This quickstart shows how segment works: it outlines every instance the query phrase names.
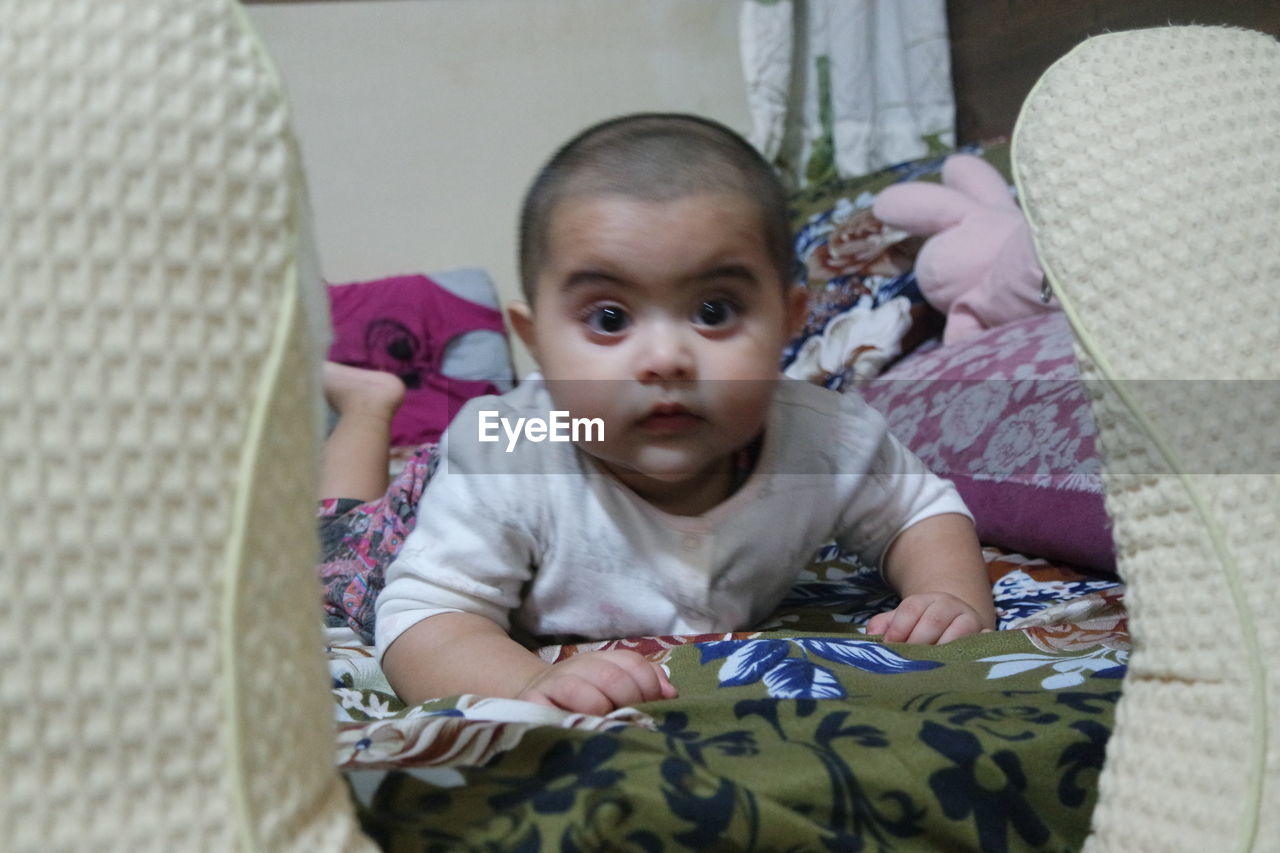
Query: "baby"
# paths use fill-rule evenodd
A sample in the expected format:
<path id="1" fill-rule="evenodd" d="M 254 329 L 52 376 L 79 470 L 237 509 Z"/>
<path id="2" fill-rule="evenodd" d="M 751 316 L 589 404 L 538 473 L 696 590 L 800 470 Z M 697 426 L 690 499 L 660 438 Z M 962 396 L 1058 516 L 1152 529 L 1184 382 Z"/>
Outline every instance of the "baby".
<path id="1" fill-rule="evenodd" d="M 552 666 L 528 649 L 555 640 L 744 630 L 773 611 L 817 546 L 833 540 L 880 569 L 903 600 L 895 610 L 877 615 L 867 628 L 891 641 L 937 643 L 995 627 L 988 579 L 970 516 L 951 484 L 932 475 L 887 432 L 884 421 L 860 399 L 778 376 L 779 354 L 805 318 L 806 293 L 791 284 L 793 250 L 784 191 L 769 165 L 740 137 L 716 123 L 685 115 L 639 114 L 604 122 L 575 137 L 553 156 L 524 198 L 519 260 L 525 301 L 508 306 L 509 320 L 541 370 L 505 396 L 473 399 L 448 426 L 439 469 L 426 487 L 415 528 L 390 568 L 377 605 L 376 636 L 381 662 L 392 687 L 408 703 L 460 692 L 515 697 L 591 715 L 677 695 L 661 667 L 625 649 L 578 654 Z"/>

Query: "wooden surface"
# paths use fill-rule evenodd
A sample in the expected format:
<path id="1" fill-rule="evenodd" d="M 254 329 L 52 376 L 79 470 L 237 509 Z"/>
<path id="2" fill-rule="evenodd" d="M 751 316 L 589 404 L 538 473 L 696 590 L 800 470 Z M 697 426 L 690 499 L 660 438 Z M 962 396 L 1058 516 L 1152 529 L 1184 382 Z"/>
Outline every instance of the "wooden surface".
<path id="1" fill-rule="evenodd" d="M 1010 134 L 1024 98 L 1044 70 L 1087 36 L 1113 31 L 1176 24 L 1202 24 L 1239 26 L 1280 35 L 1280 0 L 1067 0 L 948 0 L 948 18 L 952 48 L 952 71 L 957 111 L 957 141 L 961 143 L 989 139 Z"/>

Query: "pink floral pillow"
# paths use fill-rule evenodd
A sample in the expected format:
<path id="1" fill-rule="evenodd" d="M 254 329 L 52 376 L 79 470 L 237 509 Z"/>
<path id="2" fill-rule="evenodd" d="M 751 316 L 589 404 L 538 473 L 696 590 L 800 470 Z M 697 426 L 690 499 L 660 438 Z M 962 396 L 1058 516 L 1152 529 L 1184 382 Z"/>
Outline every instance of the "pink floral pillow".
<path id="1" fill-rule="evenodd" d="M 1113 571 L 1115 562 L 1109 522 L 1105 509 L 1095 425 L 1072 352 L 1072 335 L 1064 315 L 1055 312 L 1010 323 L 959 344 L 920 349 L 860 389 L 865 399 L 887 416 L 892 431 L 933 470 L 953 481 L 976 518 L 979 537 L 985 544 L 1098 570 Z"/>

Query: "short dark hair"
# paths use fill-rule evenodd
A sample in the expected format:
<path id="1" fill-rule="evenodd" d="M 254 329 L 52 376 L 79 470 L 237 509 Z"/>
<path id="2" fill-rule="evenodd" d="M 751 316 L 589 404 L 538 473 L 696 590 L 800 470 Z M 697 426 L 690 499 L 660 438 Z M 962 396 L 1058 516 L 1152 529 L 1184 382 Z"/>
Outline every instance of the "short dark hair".
<path id="1" fill-rule="evenodd" d="M 539 172 L 525 196 L 519 220 L 519 261 L 521 284 L 525 298 L 532 304 L 538 275 L 544 261 L 551 217 L 560 201 L 577 195 L 616 194 L 644 201 L 670 201 L 698 192 L 739 192 L 759 209 L 764 242 L 785 287 L 794 278 L 794 246 L 785 189 L 778 175 L 758 151 L 732 129 L 710 119 L 679 113 L 636 113 L 607 120 L 586 129 L 557 150 Z"/>

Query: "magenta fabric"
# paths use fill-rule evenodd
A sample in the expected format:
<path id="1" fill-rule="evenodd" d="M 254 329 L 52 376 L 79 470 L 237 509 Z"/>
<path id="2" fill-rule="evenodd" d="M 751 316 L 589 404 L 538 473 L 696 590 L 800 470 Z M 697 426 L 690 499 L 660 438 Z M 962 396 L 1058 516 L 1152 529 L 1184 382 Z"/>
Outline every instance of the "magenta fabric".
<path id="1" fill-rule="evenodd" d="M 1097 570 L 1114 571 L 1115 561 L 1109 521 L 1105 509 L 1096 428 L 1072 350 L 1072 334 L 1063 314 L 1055 312 L 1000 326 L 962 343 L 919 350 L 861 389 L 868 402 L 885 414 L 894 433 L 937 473 L 953 480 L 975 517 L 980 539 L 986 544 Z"/>
<path id="2" fill-rule="evenodd" d="M 405 382 L 406 396 L 390 427 L 392 446 L 409 446 L 438 441 L 442 430 L 466 401 L 478 395 L 500 393 L 492 382 L 452 379 L 441 372 L 445 347 L 454 337 L 473 330 L 504 331 L 501 312 L 459 297 L 423 274 L 417 274 L 328 286 L 335 338 L 328 355 L 335 362 L 393 373 Z"/>

